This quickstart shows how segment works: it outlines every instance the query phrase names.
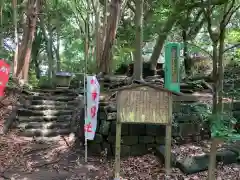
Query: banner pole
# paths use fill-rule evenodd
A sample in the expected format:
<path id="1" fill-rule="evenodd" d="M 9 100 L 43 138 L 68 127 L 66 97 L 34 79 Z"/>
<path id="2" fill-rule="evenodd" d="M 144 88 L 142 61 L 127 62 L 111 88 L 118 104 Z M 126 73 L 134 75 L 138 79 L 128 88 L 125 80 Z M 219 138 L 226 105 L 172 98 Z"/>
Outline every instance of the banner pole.
<path id="1" fill-rule="evenodd" d="M 84 124 L 85 125 L 84 128 L 85 126 L 84 130 L 85 144 L 84 143 L 85 147 L 85 162 L 87 162 L 87 158 L 88 154 L 87 149 L 87 137 L 86 132 L 87 134 L 86 130 L 86 126 L 85 128 L 86 124 L 87 108 L 87 100 L 86 95 L 87 97 L 86 81 L 86 66 L 85 66 L 84 81 L 84 118 L 85 116 L 84 121 L 85 121 Z"/>

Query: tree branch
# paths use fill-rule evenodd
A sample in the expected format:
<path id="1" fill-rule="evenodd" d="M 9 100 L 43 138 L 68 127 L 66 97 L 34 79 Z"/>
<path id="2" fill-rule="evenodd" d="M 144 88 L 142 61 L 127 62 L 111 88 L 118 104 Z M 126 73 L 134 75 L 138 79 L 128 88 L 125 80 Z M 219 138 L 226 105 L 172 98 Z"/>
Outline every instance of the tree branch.
<path id="1" fill-rule="evenodd" d="M 240 42 L 230 47 L 225 49 L 223 52 L 223 53 L 227 53 L 226 52 L 239 46 L 240 46 Z"/>

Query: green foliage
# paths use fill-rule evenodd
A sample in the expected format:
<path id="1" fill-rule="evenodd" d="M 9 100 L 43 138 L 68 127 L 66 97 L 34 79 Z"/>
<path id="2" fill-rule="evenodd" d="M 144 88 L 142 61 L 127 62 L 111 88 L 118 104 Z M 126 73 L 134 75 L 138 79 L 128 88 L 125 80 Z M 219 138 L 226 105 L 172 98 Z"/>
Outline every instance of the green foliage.
<path id="1" fill-rule="evenodd" d="M 209 119 L 211 123 L 211 132 L 212 137 L 215 137 L 224 139 L 229 140 L 233 140 L 240 139 L 240 134 L 237 133 L 234 129 L 234 125 L 236 124 L 237 120 L 229 114 L 227 113 L 220 114 L 218 113 L 216 114 L 212 114 L 209 118 Z"/>

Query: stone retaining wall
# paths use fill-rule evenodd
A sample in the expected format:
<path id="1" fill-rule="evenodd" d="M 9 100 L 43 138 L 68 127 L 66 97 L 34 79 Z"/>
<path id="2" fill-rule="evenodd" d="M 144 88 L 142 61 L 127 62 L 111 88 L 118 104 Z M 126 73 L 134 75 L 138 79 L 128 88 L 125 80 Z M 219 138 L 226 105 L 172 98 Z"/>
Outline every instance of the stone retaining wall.
<path id="1" fill-rule="evenodd" d="M 194 142 L 209 138 L 210 136 L 209 127 L 206 121 L 207 113 L 211 113 L 210 105 L 203 103 L 191 103 L 175 102 L 173 106 L 173 131 L 172 129 L 173 142 L 177 144 L 183 144 L 189 142 Z M 137 155 L 141 155 L 147 153 L 151 149 L 157 146 L 165 143 L 164 139 L 165 137 L 165 126 L 158 125 L 140 124 L 122 124 L 122 139 L 121 152 L 122 156 Z M 98 124 L 96 134 L 94 141 L 89 141 L 89 152 L 96 154 L 100 154 L 104 153 L 110 156 L 114 155 L 115 147 L 116 121 L 116 108 L 114 104 L 106 105 L 100 105 L 100 109 L 98 115 Z M 240 109 L 236 104 L 234 109 Z"/>
<path id="2" fill-rule="evenodd" d="M 207 110 L 207 105 L 194 103 L 195 104 L 174 103 L 173 129 L 172 133 L 175 143 L 181 144 L 190 141 L 198 141 L 209 137 L 207 125 L 203 123 L 204 117 L 202 111 Z M 135 124 L 122 124 L 122 139 L 121 152 L 122 156 L 135 155 L 140 155 L 145 154 L 149 150 L 157 145 L 164 144 L 165 130 L 165 126 L 157 125 Z M 97 132 L 94 141 L 89 141 L 89 151 L 95 154 L 105 153 L 110 156 L 114 154 L 115 148 L 116 121 L 116 109 L 113 105 L 107 106 L 100 106 L 98 117 L 98 121 Z"/>

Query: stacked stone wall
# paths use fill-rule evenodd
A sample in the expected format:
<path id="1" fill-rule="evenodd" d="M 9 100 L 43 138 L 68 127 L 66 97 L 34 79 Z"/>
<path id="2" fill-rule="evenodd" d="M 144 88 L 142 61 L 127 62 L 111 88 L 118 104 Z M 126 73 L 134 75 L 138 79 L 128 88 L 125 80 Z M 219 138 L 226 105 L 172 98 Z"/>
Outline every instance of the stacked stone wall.
<path id="1" fill-rule="evenodd" d="M 173 111 L 173 127 L 172 134 L 174 143 L 182 144 L 191 141 L 199 141 L 203 139 L 209 138 L 209 129 L 206 123 L 204 123 L 204 116 L 202 111 L 207 111 L 207 105 L 198 103 L 191 104 L 176 102 L 175 101 Z M 121 155 L 126 156 L 133 155 L 131 156 L 146 154 L 150 150 L 154 148 L 158 145 L 161 145 L 165 143 L 165 126 L 160 125 L 140 124 L 122 124 L 121 149 Z M 104 153 L 110 156 L 114 155 L 115 148 L 116 120 L 116 108 L 114 104 L 100 105 L 100 109 L 98 115 L 98 123 L 97 128 L 96 135 L 94 140 L 89 142 L 89 151 L 95 154 L 99 154 Z"/>

